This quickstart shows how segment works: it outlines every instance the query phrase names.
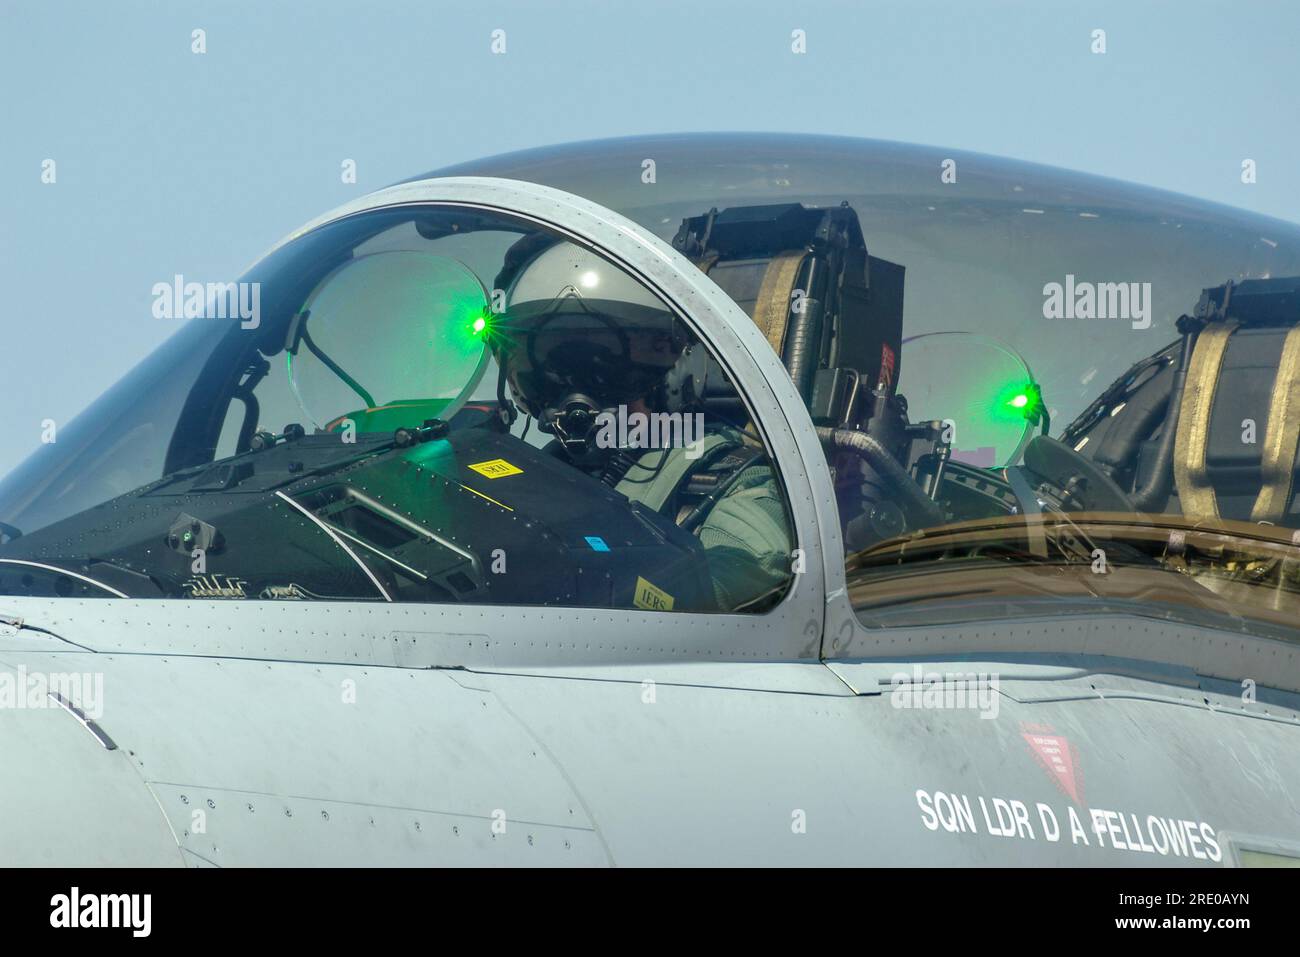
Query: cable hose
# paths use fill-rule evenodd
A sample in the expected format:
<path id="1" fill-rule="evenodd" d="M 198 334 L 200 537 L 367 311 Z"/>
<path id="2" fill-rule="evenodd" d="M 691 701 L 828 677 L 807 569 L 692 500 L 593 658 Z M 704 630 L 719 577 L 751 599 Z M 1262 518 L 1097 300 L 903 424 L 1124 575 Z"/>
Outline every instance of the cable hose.
<path id="1" fill-rule="evenodd" d="M 1146 483 L 1131 494 L 1130 499 L 1137 510 L 1146 511 L 1164 503 L 1169 495 L 1173 480 L 1172 460 L 1174 456 L 1177 427 L 1182 400 L 1196 337 L 1190 332 L 1185 334 L 1170 392 L 1169 403 L 1153 467 Z"/>
<path id="2" fill-rule="evenodd" d="M 820 305 L 807 301 L 803 312 L 794 314 L 793 320 L 787 332 L 786 361 L 789 374 L 804 401 L 808 403 L 811 397 L 811 379 L 817 363 L 820 343 Z"/>
<path id="3" fill-rule="evenodd" d="M 858 455 L 900 496 L 904 509 L 915 520 L 920 519 L 920 527 L 932 527 L 943 524 L 947 521 L 942 509 L 923 492 L 908 472 L 886 448 L 868 434 L 851 430 L 817 427 L 816 432 L 823 445 Z"/>
<path id="4" fill-rule="evenodd" d="M 603 484 L 612 489 L 616 488 L 619 483 L 635 463 L 636 458 L 624 450 L 619 449 L 610 457 L 602 473 L 600 480 Z"/>

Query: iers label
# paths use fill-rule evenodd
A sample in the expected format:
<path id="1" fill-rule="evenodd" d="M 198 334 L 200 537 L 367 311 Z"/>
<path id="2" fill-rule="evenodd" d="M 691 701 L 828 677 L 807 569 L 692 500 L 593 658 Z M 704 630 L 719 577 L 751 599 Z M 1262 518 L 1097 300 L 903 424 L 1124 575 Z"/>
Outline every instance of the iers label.
<path id="1" fill-rule="evenodd" d="M 479 473 L 489 479 L 495 479 L 518 474 L 522 474 L 523 470 L 502 459 L 495 459 L 474 464 L 470 464 L 468 468 Z"/>
<path id="2" fill-rule="evenodd" d="M 635 586 L 634 606 L 641 609 L 657 611 L 669 611 L 673 609 L 674 601 L 673 597 L 638 575 Z"/>

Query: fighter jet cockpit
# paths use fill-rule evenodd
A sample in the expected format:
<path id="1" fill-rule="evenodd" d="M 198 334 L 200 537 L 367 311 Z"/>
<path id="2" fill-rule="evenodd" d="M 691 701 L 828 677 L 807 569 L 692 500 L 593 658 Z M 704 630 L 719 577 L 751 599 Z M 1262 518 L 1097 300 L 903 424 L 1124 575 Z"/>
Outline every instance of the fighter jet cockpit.
<path id="1" fill-rule="evenodd" d="M 666 242 L 737 305 L 761 335 L 771 371 L 793 382 L 830 476 L 848 594 L 869 628 L 1110 605 L 1294 638 L 1300 574 L 1295 476 L 1300 430 L 1300 279 L 1300 239 L 1287 224 L 1229 216 L 1133 189 L 968 157 L 952 189 L 926 157 L 874 145 L 747 140 L 749 165 L 737 165 L 725 141 L 655 143 L 661 168 L 679 171 L 663 188 L 609 178 L 604 172 L 639 156 L 523 154 L 456 170 L 552 184 L 619 211 Z M 780 604 L 801 568 L 788 476 L 806 463 L 775 455 L 752 396 L 687 309 L 583 241 L 522 216 L 469 205 L 410 203 L 370 208 L 303 232 L 254 265 L 234 290 L 175 289 L 204 316 L 217 296 L 249 293 L 258 308 L 241 322 L 197 317 L 0 485 L 0 595 L 436 602 L 762 615 Z"/>
<path id="2" fill-rule="evenodd" d="M 636 278 L 565 237 L 502 215 L 416 206 L 370 213 L 327 226 L 276 253 L 242 280 L 257 287 L 261 311 L 255 328 L 198 320 L 103 402 L 102 416 L 62 442 L 77 449 L 8 509 L 0 555 L 0 589 L 12 594 L 145 597 L 464 602 L 692 611 L 759 612 L 779 601 L 789 581 L 792 533 L 779 476 L 739 393 L 693 329 Z"/>

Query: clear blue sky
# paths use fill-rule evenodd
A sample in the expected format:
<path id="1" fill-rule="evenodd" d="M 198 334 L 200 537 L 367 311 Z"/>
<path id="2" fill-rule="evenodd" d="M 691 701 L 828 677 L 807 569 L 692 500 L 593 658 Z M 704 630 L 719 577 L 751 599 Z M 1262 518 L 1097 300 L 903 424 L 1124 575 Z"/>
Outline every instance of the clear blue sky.
<path id="1" fill-rule="evenodd" d="M 3 288 L 0 474 L 39 443 L 41 419 L 66 422 L 176 327 L 150 317 L 151 286 L 178 273 L 207 280 L 233 277 L 282 234 L 357 194 L 438 166 L 503 151 L 577 139 L 665 131 L 774 130 L 852 135 L 925 143 L 1021 158 L 1146 183 L 1300 222 L 1295 158 L 1300 154 L 1300 2 L 1064 2 L 866 2 L 735 0 L 570 0 L 151 2 L 2 0 L 0 70 L 6 90 L 0 153 L 0 282 Z M 1259 183 L 1240 183 L 1243 158 L 1257 160 Z M 340 183 L 340 162 L 357 160 L 358 184 Z M 1106 29 L 1108 53 L 1090 54 L 1090 32 Z M 790 32 L 807 31 L 808 54 L 791 55 Z M 508 54 L 491 55 L 490 33 L 506 29 Z M 190 53 L 194 28 L 207 30 L 207 54 Z M 58 183 L 41 184 L 41 162 L 56 159 Z"/>

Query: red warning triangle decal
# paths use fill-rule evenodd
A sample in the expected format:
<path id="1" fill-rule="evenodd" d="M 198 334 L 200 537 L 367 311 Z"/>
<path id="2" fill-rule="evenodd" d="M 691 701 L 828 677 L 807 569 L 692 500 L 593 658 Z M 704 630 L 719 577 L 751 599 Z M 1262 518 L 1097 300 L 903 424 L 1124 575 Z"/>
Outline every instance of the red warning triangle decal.
<path id="1" fill-rule="evenodd" d="M 1029 745 L 1036 758 L 1064 793 L 1078 804 L 1083 805 L 1076 773 L 1073 748 L 1067 739 L 1062 736 L 1050 733 L 1022 732 L 1022 736 Z"/>

